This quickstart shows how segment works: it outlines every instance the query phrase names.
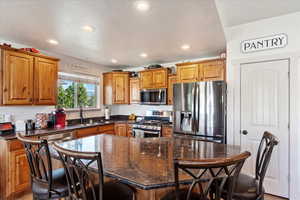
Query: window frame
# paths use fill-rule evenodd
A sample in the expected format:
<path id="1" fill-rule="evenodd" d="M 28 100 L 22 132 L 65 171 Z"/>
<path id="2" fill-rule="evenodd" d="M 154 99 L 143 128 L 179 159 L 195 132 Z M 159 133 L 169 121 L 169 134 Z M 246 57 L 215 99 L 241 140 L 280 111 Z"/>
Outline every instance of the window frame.
<path id="1" fill-rule="evenodd" d="M 74 93 L 74 98 L 77 97 L 77 93 L 78 83 L 89 84 L 93 84 L 95 85 L 95 92 L 96 102 L 95 107 L 83 107 L 83 110 L 88 111 L 99 111 L 101 110 L 101 106 L 100 87 L 100 81 L 101 83 L 100 77 L 98 77 L 90 75 L 73 73 L 59 72 L 58 75 L 57 84 L 57 88 L 59 88 L 61 79 L 62 80 L 71 81 L 75 82 L 75 85 L 76 89 Z M 77 99 L 78 98 L 74 99 L 74 105 L 75 103 L 77 107 L 71 108 L 65 108 L 64 107 L 65 111 L 72 112 L 76 112 L 80 110 L 77 103 Z M 57 95 L 57 100 L 58 98 L 58 93 Z M 78 80 L 75 79 L 78 78 Z M 90 81 L 93 80 L 92 82 Z"/>

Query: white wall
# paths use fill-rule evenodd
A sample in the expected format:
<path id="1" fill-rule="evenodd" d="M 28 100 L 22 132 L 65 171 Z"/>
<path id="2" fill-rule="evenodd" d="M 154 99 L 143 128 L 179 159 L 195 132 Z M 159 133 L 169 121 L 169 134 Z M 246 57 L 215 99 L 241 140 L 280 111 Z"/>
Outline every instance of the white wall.
<path id="1" fill-rule="evenodd" d="M 240 85 L 239 78 L 239 68 L 241 63 L 254 62 L 275 59 L 281 59 L 286 58 L 290 59 L 290 116 L 291 120 L 290 129 L 290 171 L 291 175 L 290 190 L 290 199 L 295 200 L 300 199 L 300 192 L 297 186 L 300 184 L 300 137 L 299 133 L 300 129 L 300 70 L 300 28 L 300 12 L 291 14 L 258 21 L 233 27 L 225 28 L 225 32 L 227 41 L 227 71 L 228 93 L 228 141 L 231 143 L 239 144 L 240 140 L 240 136 L 239 132 L 240 126 L 240 118 L 239 114 L 240 110 L 239 104 L 240 106 L 239 89 Z M 241 41 L 270 35 L 279 34 L 280 33 L 284 33 L 288 35 L 288 45 L 284 48 L 245 54 L 240 52 L 240 45 Z"/>
<path id="2" fill-rule="evenodd" d="M 59 71 L 67 72 L 72 73 L 80 73 L 87 74 L 100 77 L 100 83 L 102 83 L 102 73 L 113 70 L 111 68 L 107 67 L 86 61 L 85 61 L 68 56 L 63 55 L 49 52 L 41 51 L 46 55 L 52 56 L 61 59 L 59 63 Z M 34 118 L 35 114 L 38 112 L 45 112 L 47 113 L 52 111 L 56 108 L 53 106 L 0 106 L 0 113 L 13 114 L 15 120 L 19 120 L 30 119 Z M 85 117 L 92 117 L 103 116 L 103 109 L 95 111 L 85 111 Z M 19 44 L 11 41 L 3 40 L 0 37 L 0 44 L 6 43 L 12 44 L 13 47 L 18 48 L 30 47 L 23 44 Z M 75 112 L 70 112 L 67 116 L 68 119 L 79 118 L 79 114 Z M 100 84 L 100 90 L 99 94 L 102 95 L 102 84 Z M 102 98 L 100 98 L 100 108 L 102 108 Z"/>

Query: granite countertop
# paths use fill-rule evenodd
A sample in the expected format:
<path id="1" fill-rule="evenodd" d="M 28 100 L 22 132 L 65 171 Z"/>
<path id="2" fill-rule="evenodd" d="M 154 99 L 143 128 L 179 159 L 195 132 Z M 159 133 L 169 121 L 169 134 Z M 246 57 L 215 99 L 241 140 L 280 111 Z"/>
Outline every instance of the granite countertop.
<path id="1" fill-rule="evenodd" d="M 65 132 L 69 132 L 74 130 L 92 127 L 104 125 L 106 125 L 118 123 L 128 123 L 130 124 L 135 122 L 134 120 L 118 119 L 113 119 L 109 120 L 103 120 L 94 122 L 90 124 L 75 124 L 66 126 L 63 128 L 53 128 L 41 129 L 37 129 L 33 131 L 29 131 L 27 132 L 23 131 L 19 132 L 23 135 L 28 136 L 34 136 L 41 135 L 39 136 L 50 134 L 60 133 Z M 6 135 L 0 136 L 0 139 L 9 140 L 16 139 L 16 134 L 9 134 L 11 135 Z"/>
<path id="2" fill-rule="evenodd" d="M 58 143 L 63 148 L 75 151 L 92 152 L 101 152 L 104 171 L 105 175 L 119 180 L 145 190 L 166 187 L 174 185 L 173 166 L 173 159 L 177 159 L 205 161 L 213 161 L 223 159 L 229 159 L 240 154 L 241 150 L 239 146 L 227 145 L 209 142 L 206 142 L 185 136 L 186 137 L 160 138 L 130 138 L 104 134 Z M 184 183 L 190 182 L 190 178 L 182 174 L 180 178 L 181 182 Z M 92 164 L 90 170 L 96 170 L 97 166 Z"/>

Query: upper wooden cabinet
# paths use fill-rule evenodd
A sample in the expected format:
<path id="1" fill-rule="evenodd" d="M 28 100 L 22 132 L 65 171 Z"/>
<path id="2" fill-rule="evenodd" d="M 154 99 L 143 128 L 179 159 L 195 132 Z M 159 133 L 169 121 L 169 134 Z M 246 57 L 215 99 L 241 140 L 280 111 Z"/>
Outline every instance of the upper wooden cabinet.
<path id="1" fill-rule="evenodd" d="M 141 89 L 152 89 L 163 88 L 167 88 L 168 84 L 168 77 L 167 79 L 168 73 L 168 69 L 164 68 L 160 68 L 158 69 L 153 69 L 142 71 L 140 73 L 140 85 Z"/>
<path id="2" fill-rule="evenodd" d="M 130 104 L 135 104 L 140 102 L 140 82 L 139 78 L 130 78 Z"/>
<path id="3" fill-rule="evenodd" d="M 44 105 L 54 105 L 56 104 L 57 90 L 57 62 L 48 59 L 40 58 L 36 58 L 35 61 L 34 72 L 35 70 L 34 79 L 35 88 L 34 95 L 34 100 L 35 104 Z"/>
<path id="4" fill-rule="evenodd" d="M 198 64 L 179 64 L 181 65 L 177 65 L 177 71 L 178 81 L 181 82 L 196 82 L 198 79 Z"/>
<path id="5" fill-rule="evenodd" d="M 3 102 L 1 102 L 5 105 L 16 104 L 24 105 L 33 103 L 33 79 L 34 57 L 32 56 L 21 53 L 9 51 L 3 51 L 2 62 L 2 66 L 3 88 L 2 86 Z"/>
<path id="6" fill-rule="evenodd" d="M 175 75 L 170 75 L 168 78 L 168 94 L 167 92 L 168 96 L 168 105 L 172 105 L 173 103 L 173 84 L 177 82 L 177 76 Z"/>
<path id="7" fill-rule="evenodd" d="M 214 61 L 201 63 L 199 68 L 201 69 L 199 72 L 199 77 L 203 77 L 202 78 L 203 81 L 218 80 L 225 80 L 225 60 L 216 60 Z"/>
<path id="8" fill-rule="evenodd" d="M 52 105 L 56 105 L 57 76 L 58 59 L 49 57 L 43 55 L 26 52 L 11 48 L 2 46 L 0 45 L 1 56 L 0 57 L 0 70 L 0 103 L 3 105 L 30 105 L 35 104 Z"/>
<path id="9" fill-rule="evenodd" d="M 224 59 L 217 59 L 213 60 L 209 60 L 193 63 L 182 63 L 177 65 L 177 74 L 178 82 L 187 82 L 206 81 L 221 80 L 225 80 L 225 71 L 226 67 Z"/>
<path id="10" fill-rule="evenodd" d="M 104 89 L 103 96 L 103 102 L 105 105 L 118 104 L 129 104 L 129 72 L 110 72 L 108 73 L 104 73 L 103 76 L 103 85 Z"/>

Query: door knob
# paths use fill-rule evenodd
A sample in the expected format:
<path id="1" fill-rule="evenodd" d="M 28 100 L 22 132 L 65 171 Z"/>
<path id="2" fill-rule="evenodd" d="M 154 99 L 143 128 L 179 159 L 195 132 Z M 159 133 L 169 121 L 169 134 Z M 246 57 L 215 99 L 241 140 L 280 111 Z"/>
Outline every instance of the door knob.
<path id="1" fill-rule="evenodd" d="M 240 132 L 244 135 L 247 135 L 248 133 L 248 131 L 247 130 L 243 130 Z"/>

